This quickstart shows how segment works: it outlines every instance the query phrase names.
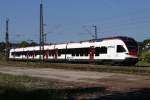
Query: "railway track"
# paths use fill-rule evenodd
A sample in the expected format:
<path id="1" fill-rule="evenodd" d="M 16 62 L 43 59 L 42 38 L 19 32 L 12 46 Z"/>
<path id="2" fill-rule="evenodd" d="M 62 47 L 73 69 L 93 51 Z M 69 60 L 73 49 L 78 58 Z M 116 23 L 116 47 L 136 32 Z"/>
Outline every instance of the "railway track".
<path id="1" fill-rule="evenodd" d="M 110 65 L 106 65 L 92 64 L 94 63 L 90 64 L 80 64 L 64 63 L 42 63 L 42 64 L 38 62 L 27 62 L 29 63 L 21 62 L 11 62 L 7 64 L 3 64 L 5 65 L 14 66 L 14 65 L 20 67 L 22 66 L 25 67 L 29 66 L 27 67 L 43 68 L 52 68 L 59 69 L 74 70 L 88 71 L 103 72 L 114 72 L 118 73 L 139 74 L 150 74 L 150 69 L 149 67 L 145 67 L 129 66 L 125 66 L 113 65 L 115 66 Z"/>

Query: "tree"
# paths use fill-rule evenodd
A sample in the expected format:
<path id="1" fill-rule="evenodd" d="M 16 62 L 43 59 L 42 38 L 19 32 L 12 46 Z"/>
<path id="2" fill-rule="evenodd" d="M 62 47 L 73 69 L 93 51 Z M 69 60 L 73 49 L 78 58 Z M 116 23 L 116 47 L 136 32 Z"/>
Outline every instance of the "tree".
<path id="1" fill-rule="evenodd" d="M 20 47 L 25 47 L 29 46 L 29 43 L 25 41 L 22 41 L 19 46 Z"/>
<path id="2" fill-rule="evenodd" d="M 0 51 L 1 53 L 5 51 L 5 44 L 6 43 L 2 42 L 0 44 Z"/>
<path id="3" fill-rule="evenodd" d="M 39 45 L 35 42 L 32 42 L 31 41 L 30 46 L 36 46 Z"/>
<path id="4" fill-rule="evenodd" d="M 150 43 L 150 39 L 147 39 L 143 41 L 143 46 L 144 46 L 149 43 Z"/>

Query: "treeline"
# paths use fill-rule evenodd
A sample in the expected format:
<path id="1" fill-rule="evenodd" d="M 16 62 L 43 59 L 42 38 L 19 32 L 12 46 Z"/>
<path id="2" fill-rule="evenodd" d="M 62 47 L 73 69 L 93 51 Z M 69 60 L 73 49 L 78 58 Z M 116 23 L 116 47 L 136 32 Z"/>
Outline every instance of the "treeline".
<path id="1" fill-rule="evenodd" d="M 12 48 L 24 47 L 33 46 L 37 46 L 39 44 L 35 42 L 30 42 L 30 43 L 26 41 L 22 41 L 21 43 L 9 43 L 9 47 Z M 0 42 L 0 53 L 4 53 L 5 51 L 5 46 L 6 46 L 5 42 Z"/>

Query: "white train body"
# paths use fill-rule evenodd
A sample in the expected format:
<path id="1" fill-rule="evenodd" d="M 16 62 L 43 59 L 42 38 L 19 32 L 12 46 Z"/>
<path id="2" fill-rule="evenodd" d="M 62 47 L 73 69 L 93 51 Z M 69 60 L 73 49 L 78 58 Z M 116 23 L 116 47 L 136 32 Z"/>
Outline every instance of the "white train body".
<path id="1" fill-rule="evenodd" d="M 105 61 L 110 62 L 108 61 L 115 62 L 127 62 L 133 64 L 135 64 L 136 63 L 138 58 L 137 55 L 138 49 L 136 41 L 134 39 L 127 37 L 115 37 L 111 38 L 108 38 L 90 41 L 85 41 L 73 43 L 60 44 L 52 45 L 46 45 L 44 46 L 44 50 L 42 54 L 40 54 L 40 47 L 38 46 L 31 47 L 19 48 L 11 49 L 10 52 L 9 58 L 15 60 L 36 60 L 43 59 L 43 54 L 44 56 L 44 60 L 47 61 L 58 61 L 56 62 L 63 61 L 67 61 L 86 62 L 103 62 Z"/>

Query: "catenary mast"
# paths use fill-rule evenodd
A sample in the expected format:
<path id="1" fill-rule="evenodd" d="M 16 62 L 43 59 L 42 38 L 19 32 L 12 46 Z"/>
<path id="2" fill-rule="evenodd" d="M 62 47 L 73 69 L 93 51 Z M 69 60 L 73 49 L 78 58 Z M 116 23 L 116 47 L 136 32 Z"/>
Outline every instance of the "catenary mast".
<path id="1" fill-rule="evenodd" d="M 44 18 L 43 15 L 44 17 L 43 8 L 43 0 L 41 0 L 40 5 L 40 59 L 41 61 L 44 60 Z"/>
<path id="2" fill-rule="evenodd" d="M 6 61 L 9 61 L 9 19 L 7 17 L 6 22 L 6 32 L 5 43 L 6 43 L 5 47 L 5 51 Z"/>

